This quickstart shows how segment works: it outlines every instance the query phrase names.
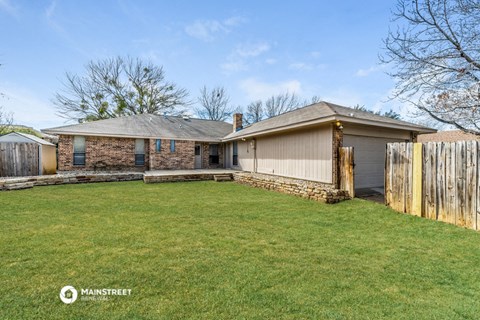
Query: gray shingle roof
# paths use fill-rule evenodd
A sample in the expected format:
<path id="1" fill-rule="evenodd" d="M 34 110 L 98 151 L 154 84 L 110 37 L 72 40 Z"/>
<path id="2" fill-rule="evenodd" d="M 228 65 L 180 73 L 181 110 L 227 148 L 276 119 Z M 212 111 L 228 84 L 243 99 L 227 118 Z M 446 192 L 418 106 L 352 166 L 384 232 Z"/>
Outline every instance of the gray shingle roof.
<path id="1" fill-rule="evenodd" d="M 440 131 L 435 133 L 425 134 L 420 134 L 417 138 L 417 142 L 452 142 L 461 141 L 476 140 L 480 140 L 480 136 L 464 132 L 460 130 L 450 130 L 446 131 Z"/>
<path id="2" fill-rule="evenodd" d="M 22 136 L 23 137 L 34 142 L 39 144 L 51 146 L 55 146 L 55 145 L 45 140 L 33 135 L 20 132 L 13 132 L 0 136 L 0 142 L 3 141 L 10 141 L 9 138 L 9 136 L 14 135 Z"/>
<path id="3" fill-rule="evenodd" d="M 220 141 L 223 137 L 232 132 L 232 124 L 219 121 L 196 119 L 184 119 L 183 117 L 146 114 L 142 114 L 109 119 L 45 129 L 41 131 L 50 134 L 105 136 L 111 136 L 139 138 L 158 138 L 182 140 L 211 141 Z"/>
<path id="4" fill-rule="evenodd" d="M 421 132 L 434 132 L 434 130 L 404 121 L 392 119 L 387 117 L 376 115 L 372 113 L 353 109 L 326 102 L 321 102 L 294 110 L 250 125 L 239 131 L 230 134 L 224 139 L 233 139 L 252 135 L 275 129 L 297 125 L 307 122 L 329 118 L 340 119 L 343 121 L 352 120 L 361 120 L 368 121 L 379 126 L 387 127 L 392 126 L 402 127 L 408 130 L 415 130 Z"/>

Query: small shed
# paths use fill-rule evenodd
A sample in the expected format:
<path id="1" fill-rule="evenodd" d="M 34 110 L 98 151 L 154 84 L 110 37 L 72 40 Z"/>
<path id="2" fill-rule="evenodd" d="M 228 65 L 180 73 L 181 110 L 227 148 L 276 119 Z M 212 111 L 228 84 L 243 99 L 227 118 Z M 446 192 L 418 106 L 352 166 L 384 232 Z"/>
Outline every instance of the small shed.
<path id="1" fill-rule="evenodd" d="M 12 132 L 7 134 L 0 136 L 0 143 L 36 143 L 39 147 L 39 171 L 39 175 L 56 174 L 57 163 L 56 146 L 53 144 L 34 135 L 17 132 Z"/>

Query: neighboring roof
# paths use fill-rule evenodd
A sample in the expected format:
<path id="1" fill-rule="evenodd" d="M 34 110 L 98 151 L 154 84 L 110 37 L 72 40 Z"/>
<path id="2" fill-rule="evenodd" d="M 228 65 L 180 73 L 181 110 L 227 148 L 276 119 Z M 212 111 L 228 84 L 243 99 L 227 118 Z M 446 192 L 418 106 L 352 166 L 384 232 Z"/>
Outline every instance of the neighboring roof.
<path id="1" fill-rule="evenodd" d="M 31 141 L 32 142 L 44 145 L 52 146 L 56 146 L 55 145 L 47 141 L 33 135 L 19 132 L 10 132 L 10 133 L 0 136 L 0 142 L 4 141 L 5 142 L 16 142 L 14 141 L 8 141 L 12 139 L 8 139 L 15 136 L 26 139 Z"/>
<path id="2" fill-rule="evenodd" d="M 417 136 L 417 142 L 452 142 L 468 140 L 480 140 L 480 136 L 467 133 L 460 130 L 450 130 L 448 131 L 440 131 L 435 133 L 425 134 L 421 134 Z"/>
<path id="3" fill-rule="evenodd" d="M 419 132 L 435 132 L 436 130 L 410 123 L 405 121 L 397 120 L 367 112 L 341 106 L 326 102 L 321 102 L 301 108 L 255 123 L 236 132 L 232 133 L 225 137 L 225 140 L 233 140 L 239 138 L 285 130 L 310 125 L 337 121 L 357 123 L 369 125 Z"/>
<path id="4" fill-rule="evenodd" d="M 233 125 L 225 122 L 181 117 L 177 116 L 168 116 L 148 114 L 142 114 L 89 122 L 46 129 L 41 131 L 49 134 L 64 135 L 108 136 L 117 137 L 148 138 L 158 138 L 182 140 L 209 141 L 221 141 L 222 138 L 233 130 Z"/>

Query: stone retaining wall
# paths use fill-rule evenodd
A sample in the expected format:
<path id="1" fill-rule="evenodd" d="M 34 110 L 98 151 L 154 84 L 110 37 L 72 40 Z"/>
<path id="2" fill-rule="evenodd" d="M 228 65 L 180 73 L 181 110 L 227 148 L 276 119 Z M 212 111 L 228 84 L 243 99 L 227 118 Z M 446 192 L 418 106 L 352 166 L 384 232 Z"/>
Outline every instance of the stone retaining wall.
<path id="1" fill-rule="evenodd" d="M 239 183 L 255 187 L 271 190 L 303 197 L 304 198 L 310 199 L 327 203 L 336 203 L 341 201 L 350 199 L 347 191 L 335 189 L 333 185 L 310 181 L 256 173 L 244 172 L 233 173 L 234 180 Z"/>
<path id="2" fill-rule="evenodd" d="M 147 183 L 153 183 L 174 182 L 180 182 L 195 181 L 214 180 L 214 175 L 218 175 L 216 174 L 210 173 L 212 174 L 196 174 L 174 175 L 153 175 L 145 174 L 143 178 L 144 182 Z"/>
<path id="3" fill-rule="evenodd" d="M 143 176 L 143 173 L 130 172 L 114 173 L 87 173 L 84 172 L 80 173 L 68 173 L 51 175 L 11 178 L 0 178 L 0 190 L 14 190 L 30 188 L 34 186 L 56 185 L 65 184 L 91 183 L 100 182 L 114 182 L 125 181 L 142 180 Z"/>

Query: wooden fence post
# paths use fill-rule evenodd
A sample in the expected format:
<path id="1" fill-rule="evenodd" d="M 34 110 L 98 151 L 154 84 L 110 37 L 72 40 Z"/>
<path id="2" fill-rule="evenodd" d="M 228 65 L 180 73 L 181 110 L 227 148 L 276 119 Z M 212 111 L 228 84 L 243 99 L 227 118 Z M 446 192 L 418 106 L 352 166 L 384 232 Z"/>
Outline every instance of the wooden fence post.
<path id="1" fill-rule="evenodd" d="M 456 170 L 455 174 L 456 178 L 456 183 L 455 187 L 456 195 L 456 224 L 460 226 L 465 226 L 466 221 L 465 216 L 465 204 L 466 170 L 466 145 L 465 141 L 461 141 L 456 143 L 456 152 L 455 154 Z"/>
<path id="2" fill-rule="evenodd" d="M 348 191 L 351 198 L 355 198 L 354 181 L 354 147 L 339 147 L 339 164 L 340 176 L 340 189 Z"/>
<path id="3" fill-rule="evenodd" d="M 446 143 L 445 144 L 445 152 L 446 160 L 445 158 L 446 190 L 446 208 L 445 217 L 440 216 L 443 221 L 448 223 L 455 224 L 456 222 L 456 183 L 456 163 L 455 159 L 456 151 L 456 143 L 454 142 Z"/>
<path id="4" fill-rule="evenodd" d="M 477 230 L 476 209 L 476 203 L 477 175 L 477 141 L 466 141 L 466 169 L 465 192 L 465 221 L 466 227 L 472 229 Z"/>
<path id="5" fill-rule="evenodd" d="M 423 208 L 422 204 L 423 194 L 423 158 L 422 143 L 413 143 L 413 152 L 412 175 L 412 197 L 411 214 L 418 216 L 422 216 Z"/>

